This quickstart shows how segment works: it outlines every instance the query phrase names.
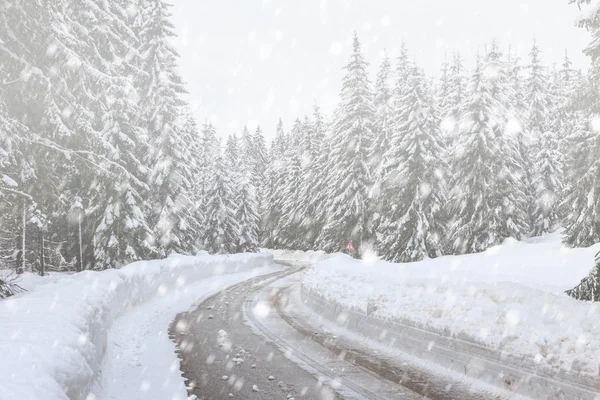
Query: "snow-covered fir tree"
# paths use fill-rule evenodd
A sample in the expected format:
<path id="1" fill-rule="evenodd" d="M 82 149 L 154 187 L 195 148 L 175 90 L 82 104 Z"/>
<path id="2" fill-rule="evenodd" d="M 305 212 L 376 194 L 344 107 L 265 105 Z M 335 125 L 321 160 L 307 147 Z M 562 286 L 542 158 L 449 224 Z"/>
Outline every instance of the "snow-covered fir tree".
<path id="1" fill-rule="evenodd" d="M 535 161 L 535 167 L 536 177 L 534 181 L 535 197 L 534 202 L 535 206 L 533 214 L 533 235 L 538 236 L 556 230 L 561 220 L 560 205 L 560 198 L 563 193 L 563 176 L 562 155 L 560 152 L 560 143 L 555 132 L 547 131 L 540 135 L 538 149 Z"/>
<path id="2" fill-rule="evenodd" d="M 28 152 L 26 140 L 30 134 L 26 126 L 9 116 L 2 98 L 0 96 L 0 239 L 0 269 L 9 267 L 19 272 L 23 272 L 23 242 L 22 237 L 24 228 L 21 216 L 27 206 L 33 199 L 27 192 L 28 181 L 35 178 L 25 156 Z M 9 285 L 6 281 L 4 289 L 8 295 Z"/>
<path id="3" fill-rule="evenodd" d="M 206 121 L 203 125 L 201 133 L 200 152 L 197 157 L 197 161 L 199 165 L 199 175 L 196 181 L 199 186 L 198 190 L 202 199 L 206 195 L 210 181 L 211 173 L 220 151 L 220 146 L 215 127 L 210 122 Z"/>
<path id="4" fill-rule="evenodd" d="M 258 248 L 259 222 L 260 218 L 257 193 L 259 184 L 257 173 L 257 163 L 254 139 L 245 125 L 240 139 L 239 148 L 232 141 L 230 151 L 240 153 L 239 170 L 237 165 L 231 165 L 231 171 L 238 174 L 236 185 L 238 185 L 236 202 L 237 206 L 236 218 L 239 224 L 240 236 L 240 240 L 238 248 L 240 252 L 256 252 Z M 231 164 L 233 155 L 229 154 Z"/>
<path id="5" fill-rule="evenodd" d="M 142 119 L 146 121 L 150 151 L 145 162 L 151 168 L 148 183 L 150 187 L 148 202 L 152 211 L 149 221 L 158 243 L 165 253 L 175 251 L 184 253 L 191 250 L 189 243 L 193 243 L 195 218 L 190 212 L 192 204 L 188 191 L 191 186 L 191 173 L 186 155 L 186 144 L 181 140 L 182 130 L 181 112 L 185 104 L 180 97 L 185 91 L 181 78 L 177 72 L 177 63 L 178 55 L 170 43 L 174 28 L 170 21 L 170 4 L 162 0 L 142 0 L 139 13 L 139 29 L 141 66 L 145 74 L 139 83 L 141 95 Z"/>
<path id="6" fill-rule="evenodd" d="M 564 220 L 565 236 L 565 242 L 572 246 L 589 246 L 600 241 L 600 225 L 598 224 L 600 212 L 600 181 L 598 171 L 600 171 L 600 160 L 598 156 L 600 149 L 600 139 L 597 116 L 600 112 L 599 100 L 600 78 L 600 43 L 596 39 L 600 31 L 599 8 L 595 7 L 595 13 L 588 13 L 586 18 L 581 18 L 579 24 L 590 32 L 593 38 L 592 42 L 585 48 L 584 53 L 591 58 L 591 64 L 584 84 L 579 87 L 576 101 L 581 110 L 582 116 L 568 141 L 569 145 L 573 150 L 568 160 L 569 186 L 567 190 L 564 202 L 567 215 Z M 590 3 L 590 0 L 582 0 L 577 3 Z"/>
<path id="7" fill-rule="evenodd" d="M 297 236 L 297 244 L 299 249 L 307 250 L 316 248 L 316 240 L 325 222 L 326 215 L 323 210 L 325 202 L 327 175 L 327 159 L 329 154 L 325 134 L 326 126 L 319 107 L 315 105 L 313 109 L 313 118 L 311 124 L 313 152 L 304 158 L 301 175 L 300 197 L 301 201 L 297 203 L 294 213 L 300 215 Z"/>
<path id="8" fill-rule="evenodd" d="M 560 200 L 564 200 L 564 193 L 572 183 L 568 181 L 571 176 L 567 171 L 570 165 L 573 165 L 572 159 L 577 157 L 578 146 L 577 142 L 571 144 L 570 140 L 575 138 L 573 135 L 575 128 L 582 118 L 585 118 L 585 113 L 581 111 L 582 106 L 578 102 L 578 96 L 581 80 L 577 71 L 572 68 L 572 64 L 566 51 L 561 64 L 561 68 L 556 70 L 553 87 L 555 88 L 555 105 L 552 122 L 553 128 L 559 142 L 559 151 L 563 165 L 563 192 Z M 561 201 L 561 213 L 564 218 L 566 213 L 564 201 Z"/>
<path id="9" fill-rule="evenodd" d="M 450 113 L 453 107 L 453 102 L 450 93 L 451 89 L 450 84 L 450 65 L 447 60 L 445 56 L 440 72 L 440 74 L 436 89 L 436 97 L 435 99 L 438 106 L 440 117 L 443 122 Z"/>
<path id="10" fill-rule="evenodd" d="M 261 226 L 261 232 L 262 246 L 269 248 L 279 249 L 283 247 L 282 240 L 279 234 L 279 224 L 282 214 L 284 199 L 281 189 L 285 186 L 286 179 L 285 166 L 285 154 L 288 147 L 287 142 L 287 136 L 284 131 L 281 118 L 277 124 L 276 135 L 270 150 L 269 160 L 270 162 L 266 173 L 267 177 L 267 186 L 265 190 L 265 212 L 262 219 Z"/>
<path id="11" fill-rule="evenodd" d="M 224 254 L 235 253 L 240 247 L 240 227 L 236 215 L 238 208 L 236 202 L 237 194 L 231 176 L 231 171 L 230 166 L 226 158 L 219 153 L 216 157 L 214 167 L 212 168 L 211 181 L 206 199 L 206 217 L 205 221 L 206 225 L 205 229 L 206 235 L 204 239 L 204 246 L 207 251 L 214 254 Z"/>
<path id="12" fill-rule="evenodd" d="M 103 268 L 120 266 L 132 261 L 156 256 L 157 252 L 153 242 L 152 231 L 146 220 L 147 211 L 144 199 L 149 189 L 146 183 L 148 169 L 140 159 L 148 149 L 143 139 L 145 133 L 136 122 L 139 109 L 135 101 L 138 97 L 133 80 L 129 77 L 137 70 L 133 64 L 137 61 L 134 56 L 137 44 L 132 31 L 127 28 L 128 18 L 126 13 L 120 13 L 119 3 L 96 2 L 95 13 L 84 13 L 89 18 L 90 14 L 96 17 L 93 23 L 107 25 L 107 30 L 95 30 L 93 35 L 98 35 L 90 52 L 93 62 L 104 67 L 105 78 L 101 83 L 104 88 L 103 107 L 101 111 L 99 137 L 107 157 L 118 168 L 112 168 L 112 173 L 100 174 L 103 178 L 96 194 L 90 201 L 98 210 L 99 221 L 95 231 L 95 255 L 96 268 Z M 108 44 L 113 48 L 114 52 L 107 52 L 102 48 Z M 124 60 L 120 59 L 121 54 L 130 55 Z M 118 17 L 118 23 L 110 24 Z M 112 165 L 106 165 L 107 170 Z"/>
<path id="13" fill-rule="evenodd" d="M 512 47 L 509 46 L 507 61 L 506 61 L 508 85 L 510 90 L 508 99 L 510 106 L 509 126 L 507 126 L 507 133 L 515 136 L 520 160 L 521 168 L 523 172 L 522 176 L 526 201 L 527 225 L 532 228 L 534 219 L 533 216 L 535 209 L 535 191 L 534 180 L 536 179 L 535 172 L 535 148 L 536 141 L 535 137 L 539 136 L 539 129 L 533 135 L 529 126 L 528 97 L 528 90 L 531 86 L 532 80 L 525 82 L 524 71 L 527 69 L 521 65 L 521 59 L 513 54 Z M 541 66 L 538 59 L 535 69 Z"/>
<path id="14" fill-rule="evenodd" d="M 568 179 L 569 185 L 565 193 L 564 208 L 566 215 L 563 222 L 565 230 L 564 242 L 574 247 L 587 247 L 600 242 L 600 227 L 598 223 L 600 216 L 600 160 L 597 155 L 600 154 L 600 135 L 597 127 L 598 123 L 588 117 L 580 121 L 575 128 L 569 142 L 578 149 L 569 160 L 569 175 Z"/>
<path id="15" fill-rule="evenodd" d="M 371 192 L 371 214 L 373 215 L 372 226 L 373 231 L 377 231 L 377 226 L 379 223 L 382 210 L 386 205 L 381 196 L 383 181 L 386 172 L 385 168 L 389 163 L 386 157 L 389 153 L 389 149 L 393 130 L 394 107 L 393 98 L 393 79 L 391 67 L 391 63 L 386 53 L 382 61 L 377 75 L 375 87 L 374 105 L 375 111 L 373 133 L 374 137 L 369 152 L 369 162 L 373 184 Z"/>
<path id="16" fill-rule="evenodd" d="M 501 242 L 508 237 L 520 238 L 526 229 L 525 196 L 521 175 L 518 148 L 509 135 L 505 135 L 507 121 L 506 116 L 511 114 L 507 111 L 506 72 L 500 58 L 497 46 L 494 44 L 484 60 L 479 60 L 471 78 L 470 86 L 462 110 L 459 126 L 459 136 L 453 162 L 454 179 L 452 186 L 449 214 L 455 216 L 451 228 L 451 242 L 454 252 L 461 254 L 482 251 Z"/>
<path id="17" fill-rule="evenodd" d="M 387 207 L 383 213 L 379 229 L 379 250 L 386 260 L 397 262 L 417 261 L 427 257 L 439 256 L 444 248 L 445 228 L 445 219 L 442 214 L 446 199 L 446 190 L 444 186 L 444 174 L 448 169 L 440 156 L 444 151 L 439 121 L 432 97 L 424 75 L 419 67 L 413 66 L 410 72 L 406 88 L 406 93 L 401 102 L 403 107 L 397 111 L 405 122 L 396 127 L 387 158 L 396 160 L 395 168 L 389 171 L 384 178 L 390 182 L 384 193 L 386 199 L 393 201 L 393 205 Z"/>
<path id="18" fill-rule="evenodd" d="M 358 38 L 355 34 L 353 42 L 353 52 L 346 67 L 346 75 L 343 79 L 339 105 L 331 129 L 331 152 L 329 160 L 329 171 L 327 203 L 325 208 L 327 215 L 327 221 L 320 239 L 321 247 L 329 251 L 341 250 L 349 240 L 353 241 L 355 248 L 362 252 L 363 243 L 369 243 L 371 239 L 369 228 L 369 197 L 371 182 L 371 175 L 368 164 L 369 152 L 373 138 L 373 121 L 374 115 L 373 102 L 367 70 L 367 63 L 364 59 Z"/>
<path id="19" fill-rule="evenodd" d="M 231 172 L 234 176 L 234 180 L 239 179 L 235 176 L 238 175 L 242 166 L 241 163 L 241 157 L 243 150 L 240 144 L 240 140 L 234 132 L 233 134 L 229 135 L 226 142 L 225 152 L 226 162 L 228 163 Z"/>
<path id="20" fill-rule="evenodd" d="M 446 137 L 446 145 L 449 151 L 452 150 L 458 137 L 458 121 L 460 117 L 459 113 L 465 97 L 466 89 L 466 83 L 465 70 L 460 53 L 454 53 L 452 62 L 449 68 L 447 88 L 447 94 L 444 98 L 440 98 L 441 126 L 442 130 Z"/>
<path id="21" fill-rule="evenodd" d="M 257 194 L 258 210 L 260 216 L 264 215 L 265 209 L 265 202 L 267 187 L 267 170 L 269 162 L 268 155 L 268 150 L 262 129 L 258 126 L 253 136 L 253 152 L 252 156 L 254 159 L 254 174 L 256 185 Z M 261 238 L 259 237 L 259 243 Z"/>
<path id="22" fill-rule="evenodd" d="M 533 165 L 532 173 L 524 175 L 532 181 L 526 183 L 531 185 L 533 194 L 531 203 L 532 234 L 538 236 L 556 227 L 559 217 L 558 211 L 559 197 L 562 191 L 561 175 L 562 177 L 562 164 L 558 144 L 554 132 L 551 132 L 551 113 L 553 109 L 553 104 L 549 87 L 549 77 L 539 58 L 540 50 L 535 41 L 530 53 L 531 61 L 528 67 L 529 76 L 526 84 L 527 124 L 527 132 L 529 141 L 527 145 L 527 153 L 521 156 L 530 157 L 532 161 L 525 161 L 525 166 Z"/>
<path id="23" fill-rule="evenodd" d="M 302 184 L 304 167 L 303 162 L 304 158 L 302 135 L 302 125 L 296 123 L 296 129 L 293 129 L 289 136 L 300 135 L 300 138 L 293 141 L 288 148 L 284 155 L 285 163 L 285 176 L 284 185 L 280 188 L 282 199 L 281 217 L 279 221 L 279 239 L 284 247 L 289 248 L 297 248 L 301 247 L 302 237 L 300 233 L 300 227 L 304 214 L 306 203 L 306 199 L 301 197 Z"/>
<path id="24" fill-rule="evenodd" d="M 237 205 L 237 210 L 235 218 L 239 226 L 239 243 L 237 248 L 237 252 L 257 252 L 259 243 L 258 239 L 260 216 L 258 210 L 258 205 L 254 175 L 254 170 L 248 169 L 242 173 L 240 180 L 240 185 L 236 201 Z"/>

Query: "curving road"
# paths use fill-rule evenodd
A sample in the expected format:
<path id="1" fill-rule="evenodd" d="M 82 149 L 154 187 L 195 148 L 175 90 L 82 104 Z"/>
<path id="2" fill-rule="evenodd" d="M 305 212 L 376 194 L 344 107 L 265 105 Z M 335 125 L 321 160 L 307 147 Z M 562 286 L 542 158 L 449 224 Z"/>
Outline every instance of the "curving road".
<path id="1" fill-rule="evenodd" d="M 386 358 L 372 351 L 363 343 L 335 336 L 320 324 L 298 310 L 297 301 L 289 301 L 292 290 L 299 281 L 302 265 L 288 264 L 288 269 L 241 283 L 207 300 L 192 311 L 178 315 L 169 330 L 172 339 L 176 342 L 184 375 L 187 380 L 189 393 L 203 400 L 232 398 L 245 399 L 372 399 L 376 400 L 397 399 L 463 399 L 498 398 L 477 393 L 469 384 L 455 382 L 409 366 L 403 360 Z"/>
<path id="2" fill-rule="evenodd" d="M 188 383 L 189 393 L 203 400 L 230 398 L 249 399 L 405 399 L 415 399 L 423 397 L 403 387 L 380 378 L 376 375 L 343 359 L 338 352 L 330 351 L 283 319 L 275 301 L 280 298 L 281 290 L 299 278 L 300 266 L 291 266 L 287 270 L 256 278 L 232 287 L 205 301 L 194 310 L 177 316 L 169 330 L 172 339 L 176 342 L 184 375 Z"/>
<path id="3" fill-rule="evenodd" d="M 254 333 L 244 321 L 243 308 L 246 299 L 270 283 L 298 271 L 297 269 L 290 269 L 250 280 L 230 288 L 207 300 L 191 312 L 179 314 L 171 326 L 170 331 L 171 337 L 176 341 L 182 363 L 181 367 L 188 384 L 189 392 L 204 400 L 232 398 L 247 399 L 288 399 L 292 398 L 333 399 L 337 397 L 333 391 L 308 372 L 288 360 L 272 342 Z"/>

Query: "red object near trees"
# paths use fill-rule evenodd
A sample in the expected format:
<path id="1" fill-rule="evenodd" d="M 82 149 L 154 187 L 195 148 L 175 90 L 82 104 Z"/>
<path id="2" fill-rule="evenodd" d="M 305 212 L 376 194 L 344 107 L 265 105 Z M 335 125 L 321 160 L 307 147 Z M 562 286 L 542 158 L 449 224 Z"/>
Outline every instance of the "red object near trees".
<path id="1" fill-rule="evenodd" d="M 351 251 L 355 251 L 355 248 L 352 242 L 353 241 L 349 241 L 344 250 Z"/>

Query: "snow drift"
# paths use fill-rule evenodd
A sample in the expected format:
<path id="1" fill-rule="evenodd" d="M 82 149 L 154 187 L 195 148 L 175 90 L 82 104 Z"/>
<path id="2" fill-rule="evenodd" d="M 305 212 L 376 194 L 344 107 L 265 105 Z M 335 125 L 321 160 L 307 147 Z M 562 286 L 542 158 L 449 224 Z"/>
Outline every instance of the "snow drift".
<path id="1" fill-rule="evenodd" d="M 384 320 L 406 321 L 431 331 L 458 337 L 529 360 L 545 368 L 596 378 L 600 372 L 600 305 L 577 301 L 567 296 L 563 291 L 574 286 L 592 269 L 598 246 L 585 249 L 568 249 L 561 244 L 559 234 L 546 237 L 520 242 L 510 240 L 483 253 L 463 256 L 450 256 L 408 264 L 393 264 L 375 260 L 359 261 L 340 254 L 318 264 L 303 277 L 302 287 L 327 300 Z"/>
<path id="2" fill-rule="evenodd" d="M 274 259 L 268 254 L 241 254 L 228 256 L 175 256 L 160 260 L 136 262 L 121 269 L 98 272 L 87 271 L 40 286 L 33 291 L 0 302 L 0 372 L 2 391 L 0 399 L 85 399 L 102 364 L 107 344 L 107 331 L 117 318 L 131 308 L 150 299 L 180 289 L 188 283 L 213 276 L 240 272 L 272 264 Z"/>
<path id="3" fill-rule="evenodd" d="M 265 253 L 272 254 L 275 260 L 288 261 L 311 262 L 317 262 L 328 258 L 332 255 L 327 253 L 323 251 L 316 251 L 308 250 L 310 251 L 293 250 L 271 249 L 261 249 L 261 252 Z"/>

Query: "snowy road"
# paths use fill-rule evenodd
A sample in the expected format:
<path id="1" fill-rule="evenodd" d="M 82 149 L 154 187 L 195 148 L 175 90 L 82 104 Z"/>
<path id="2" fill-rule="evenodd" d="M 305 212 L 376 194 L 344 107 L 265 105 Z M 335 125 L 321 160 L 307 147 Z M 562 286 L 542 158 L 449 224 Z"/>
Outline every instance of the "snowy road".
<path id="1" fill-rule="evenodd" d="M 182 369 L 191 387 L 191 393 L 204 400 L 228 397 L 247 399 L 272 399 L 293 398 L 326 399 L 342 398 L 349 399 L 415 399 L 423 397 L 402 386 L 392 383 L 344 359 L 345 352 L 338 349 L 328 349 L 296 326 L 290 325 L 279 308 L 281 290 L 298 281 L 300 267 L 293 267 L 287 271 L 251 280 L 235 286 L 204 302 L 194 311 L 180 314 L 171 326 L 171 335 L 175 337 L 180 351 Z"/>

